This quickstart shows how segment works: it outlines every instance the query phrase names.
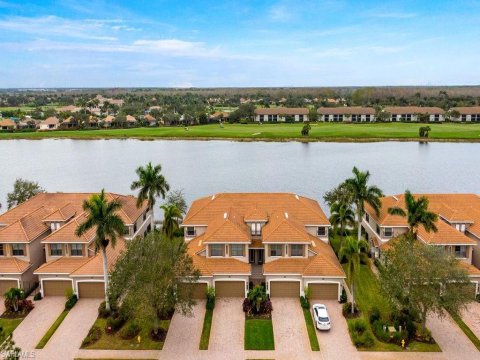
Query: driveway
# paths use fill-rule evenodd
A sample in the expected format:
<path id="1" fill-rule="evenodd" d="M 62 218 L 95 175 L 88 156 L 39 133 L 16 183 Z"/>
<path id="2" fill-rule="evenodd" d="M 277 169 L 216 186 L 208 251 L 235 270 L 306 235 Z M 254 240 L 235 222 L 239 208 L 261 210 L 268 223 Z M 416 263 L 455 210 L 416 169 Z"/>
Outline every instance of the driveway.
<path id="1" fill-rule="evenodd" d="M 294 358 L 300 354 L 307 354 L 311 353 L 311 349 L 309 341 L 302 309 L 298 298 L 274 298 L 272 301 L 273 310 L 272 315 L 272 321 L 274 333 L 275 345 L 275 350 L 285 358 Z"/>
<path id="2" fill-rule="evenodd" d="M 78 351 L 84 338 L 95 321 L 98 315 L 98 308 L 102 300 L 100 299 L 80 299 L 69 313 L 43 350 L 37 350 L 37 359 L 73 359 Z"/>
<path id="3" fill-rule="evenodd" d="M 244 349 L 244 339 L 245 317 L 242 308 L 243 298 L 218 298 L 213 313 L 213 319 L 210 337 L 209 351 L 210 350 L 221 353 L 225 356 L 228 354 L 243 353 Z"/>
<path id="4" fill-rule="evenodd" d="M 476 336 L 480 339 L 480 303 L 476 302 L 471 302 L 468 306 L 466 310 L 462 312 L 462 319 Z"/>
<path id="5" fill-rule="evenodd" d="M 0 296 L 0 315 L 4 313 L 5 311 L 5 307 L 4 300 L 5 300 L 3 296 Z"/>
<path id="6" fill-rule="evenodd" d="M 325 304 L 331 319 L 331 327 L 330 331 L 317 331 L 317 336 L 320 346 L 320 350 L 324 360 L 329 360 L 346 359 L 351 360 L 360 359 L 359 353 L 351 341 L 346 320 L 345 319 L 342 314 L 342 304 L 340 304 L 335 300 L 311 300 L 311 305 L 318 303 Z"/>
<path id="7" fill-rule="evenodd" d="M 22 349 L 34 349 L 35 347 L 63 310 L 65 305 L 66 300 L 65 297 L 47 297 L 39 301 L 34 302 L 35 307 L 19 325 L 15 330 L 13 334 L 13 339 L 17 345 Z"/>
<path id="8" fill-rule="evenodd" d="M 176 358 L 181 350 L 183 356 L 189 356 L 189 358 L 196 359 L 196 354 L 199 350 L 199 344 L 203 326 L 203 322 L 206 309 L 205 308 L 206 304 L 205 300 L 200 301 L 193 307 L 191 316 L 183 316 L 182 314 L 175 312 L 170 325 L 165 343 L 161 354 L 167 358 Z"/>

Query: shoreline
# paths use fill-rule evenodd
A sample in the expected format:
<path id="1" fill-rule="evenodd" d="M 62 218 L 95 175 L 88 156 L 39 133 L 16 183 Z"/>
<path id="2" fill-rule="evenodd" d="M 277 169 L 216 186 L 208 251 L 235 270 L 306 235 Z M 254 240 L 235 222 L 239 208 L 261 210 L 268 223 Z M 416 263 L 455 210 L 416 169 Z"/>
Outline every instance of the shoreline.
<path id="1" fill-rule="evenodd" d="M 236 137 L 223 137 L 187 136 L 183 137 L 161 136 L 108 136 L 55 136 L 33 137 L 28 136 L 0 137 L 0 141 L 25 140 L 39 141 L 44 140 L 83 140 L 87 141 L 104 140 L 129 140 L 152 141 L 159 141 L 163 140 L 170 141 L 224 141 L 247 142 L 291 142 L 310 143 L 321 142 L 344 143 L 364 143 L 387 142 L 410 142 L 429 143 L 433 142 L 448 143 L 480 143 L 480 139 L 464 138 L 428 138 L 422 139 L 418 138 L 372 137 L 322 137 L 300 138 L 302 137 L 268 138 Z"/>

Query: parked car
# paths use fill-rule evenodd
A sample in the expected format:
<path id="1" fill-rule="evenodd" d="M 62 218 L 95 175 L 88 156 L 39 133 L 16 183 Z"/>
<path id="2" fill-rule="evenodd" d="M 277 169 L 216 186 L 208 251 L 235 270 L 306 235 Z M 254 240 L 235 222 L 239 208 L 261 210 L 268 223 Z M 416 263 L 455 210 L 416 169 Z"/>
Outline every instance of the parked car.
<path id="1" fill-rule="evenodd" d="M 331 323 L 329 315 L 326 306 L 322 304 L 314 304 L 313 307 L 313 314 L 316 328 L 319 330 L 330 330 L 331 328 Z"/>

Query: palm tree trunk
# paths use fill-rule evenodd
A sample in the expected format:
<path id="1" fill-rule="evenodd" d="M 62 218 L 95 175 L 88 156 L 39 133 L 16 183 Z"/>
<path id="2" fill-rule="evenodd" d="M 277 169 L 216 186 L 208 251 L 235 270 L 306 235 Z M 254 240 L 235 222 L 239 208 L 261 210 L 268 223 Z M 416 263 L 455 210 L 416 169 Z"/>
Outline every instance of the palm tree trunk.
<path id="1" fill-rule="evenodd" d="M 108 275 L 107 256 L 105 247 L 102 247 L 103 268 L 104 274 L 105 295 L 105 307 L 107 311 L 111 310 L 109 301 L 108 296 L 108 280 L 109 282 Z"/>
<path id="2" fill-rule="evenodd" d="M 357 227 L 358 225 L 357 232 L 357 240 L 360 241 L 361 239 L 361 229 L 362 215 L 360 211 L 358 211 L 357 214 Z"/>
<path id="3" fill-rule="evenodd" d="M 355 305 L 354 290 L 354 282 L 352 278 L 351 290 L 352 298 L 351 313 L 353 316 L 354 312 Z"/>

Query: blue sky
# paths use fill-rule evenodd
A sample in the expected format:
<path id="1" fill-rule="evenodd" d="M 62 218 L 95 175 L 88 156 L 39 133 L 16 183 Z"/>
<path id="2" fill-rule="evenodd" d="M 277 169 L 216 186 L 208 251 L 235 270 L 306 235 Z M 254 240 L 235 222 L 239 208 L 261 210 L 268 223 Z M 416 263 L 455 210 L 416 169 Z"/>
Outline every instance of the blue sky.
<path id="1" fill-rule="evenodd" d="M 0 87 L 122 87 L 126 86 L 177 87 L 323 86 L 410 85 L 431 85 L 480 84 L 480 0 L 366 1 L 318 0 L 293 1 L 287 0 L 265 1 L 116 1 L 96 0 L 24 1 L 0 0 Z"/>

